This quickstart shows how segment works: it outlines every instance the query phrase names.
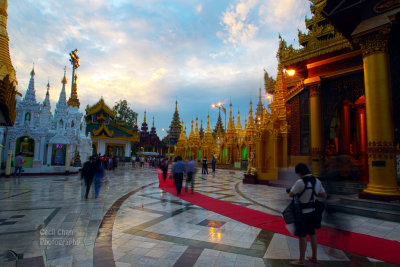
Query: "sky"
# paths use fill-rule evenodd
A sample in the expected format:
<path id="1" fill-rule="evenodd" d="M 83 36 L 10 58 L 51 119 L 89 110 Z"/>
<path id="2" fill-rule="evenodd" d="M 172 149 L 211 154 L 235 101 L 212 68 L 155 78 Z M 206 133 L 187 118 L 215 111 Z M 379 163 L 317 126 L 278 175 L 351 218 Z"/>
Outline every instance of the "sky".
<path id="1" fill-rule="evenodd" d="M 231 101 L 236 124 L 237 114 L 240 110 L 242 127 L 249 110 L 249 101 L 253 100 L 253 111 L 258 100 L 259 88 L 264 88 L 264 69 L 276 78 L 277 61 L 276 54 L 279 43 L 279 34 L 290 44 L 298 47 L 297 37 L 298 29 L 305 31 L 304 18 L 310 17 L 309 0 L 220 0 L 216 1 L 208 0 L 64 0 L 8 0 L 8 29 L 11 59 L 17 74 L 18 90 L 24 94 L 27 88 L 33 63 L 35 70 L 36 101 L 43 101 L 47 89 L 46 84 L 50 82 L 50 98 L 53 111 L 60 94 L 65 65 L 67 68 L 67 99 L 70 94 L 72 67 L 69 61 L 69 53 L 75 49 L 79 49 L 80 65 L 77 71 L 78 79 L 78 95 L 81 104 L 80 111 L 84 113 L 87 105 L 93 105 L 102 97 L 111 108 L 119 99 L 127 100 L 131 108 L 139 114 L 138 123 L 140 128 L 146 109 L 149 126 L 154 115 L 157 132 L 161 138 L 167 134 L 161 130 L 169 128 L 177 100 L 180 117 L 190 133 L 190 121 L 198 116 L 205 129 L 208 112 L 212 129 L 217 121 L 218 110 L 210 107 L 212 103 L 223 102 L 229 117 L 229 105 Z M 263 105 L 270 104 L 264 94 Z"/>

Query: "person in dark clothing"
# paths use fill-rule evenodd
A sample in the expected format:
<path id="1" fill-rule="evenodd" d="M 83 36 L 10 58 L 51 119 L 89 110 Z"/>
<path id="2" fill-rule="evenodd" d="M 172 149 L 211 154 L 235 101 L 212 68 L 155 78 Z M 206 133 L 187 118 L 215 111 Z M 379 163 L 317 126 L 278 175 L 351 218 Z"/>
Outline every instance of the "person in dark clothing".
<path id="1" fill-rule="evenodd" d="M 183 181 L 183 175 L 185 171 L 185 163 L 182 162 L 182 159 L 179 155 L 176 159 L 172 169 L 173 175 L 175 181 L 176 191 L 177 189 L 177 194 L 180 195 Z"/>
<path id="2" fill-rule="evenodd" d="M 95 198 L 98 198 L 99 193 L 102 183 L 102 179 L 104 176 L 104 168 L 101 160 L 96 160 L 96 161 L 94 169 L 94 173 L 95 191 Z"/>
<path id="3" fill-rule="evenodd" d="M 165 182 L 167 177 L 168 169 L 168 158 L 166 158 L 162 160 L 161 163 L 161 167 L 163 174 L 163 181 Z"/>
<path id="4" fill-rule="evenodd" d="M 86 188 L 85 199 L 88 199 L 88 195 L 90 191 L 91 183 L 92 185 L 95 169 L 94 162 L 94 158 L 90 156 L 90 160 L 85 162 L 82 169 L 82 173 L 81 173 L 83 180 L 84 178 Z"/>
<path id="5" fill-rule="evenodd" d="M 216 164 L 216 160 L 215 157 L 213 157 L 211 162 L 212 164 L 212 172 L 215 173 Z"/>
<path id="6" fill-rule="evenodd" d="M 205 156 L 202 162 L 202 174 L 208 174 L 208 172 L 207 159 Z"/>

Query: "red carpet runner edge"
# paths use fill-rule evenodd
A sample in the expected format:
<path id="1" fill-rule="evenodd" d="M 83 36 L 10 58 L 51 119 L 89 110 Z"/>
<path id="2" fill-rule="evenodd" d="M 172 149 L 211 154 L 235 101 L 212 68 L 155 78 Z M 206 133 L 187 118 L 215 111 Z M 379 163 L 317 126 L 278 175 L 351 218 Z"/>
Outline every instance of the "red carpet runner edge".
<path id="1" fill-rule="evenodd" d="M 286 228 L 286 225 L 282 217 L 273 215 L 234 204 L 221 200 L 209 197 L 205 195 L 196 192 L 192 193 L 182 193 L 178 196 L 172 179 L 168 179 L 164 182 L 162 176 L 162 172 L 158 170 L 159 188 L 186 201 L 198 206 L 246 224 L 252 226 L 270 231 L 288 236 L 294 237 Z M 319 244 L 335 248 L 341 250 L 396 264 L 400 264 L 400 242 L 353 232 L 335 229 L 335 228 L 324 226 L 316 232 Z"/>

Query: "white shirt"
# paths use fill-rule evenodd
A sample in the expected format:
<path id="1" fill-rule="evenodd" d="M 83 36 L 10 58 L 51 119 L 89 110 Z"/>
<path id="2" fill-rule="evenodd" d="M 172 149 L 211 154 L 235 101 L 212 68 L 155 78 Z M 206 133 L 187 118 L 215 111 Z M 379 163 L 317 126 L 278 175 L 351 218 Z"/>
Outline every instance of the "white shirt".
<path id="1" fill-rule="evenodd" d="M 303 179 L 299 178 L 296 182 L 291 189 L 292 194 L 298 194 L 302 192 L 304 190 L 305 186 Z M 312 193 L 312 189 L 310 188 L 311 189 L 306 189 L 302 195 L 298 200 L 302 203 L 308 203 L 311 197 Z M 316 178 L 315 188 L 315 192 L 317 195 L 321 193 L 325 192 L 320 180 Z M 309 213 L 314 211 L 314 208 L 307 208 L 302 210 L 303 213 Z M 311 187 L 312 186 L 311 182 L 308 182 L 307 187 Z M 314 199 L 316 198 L 314 195 Z"/>

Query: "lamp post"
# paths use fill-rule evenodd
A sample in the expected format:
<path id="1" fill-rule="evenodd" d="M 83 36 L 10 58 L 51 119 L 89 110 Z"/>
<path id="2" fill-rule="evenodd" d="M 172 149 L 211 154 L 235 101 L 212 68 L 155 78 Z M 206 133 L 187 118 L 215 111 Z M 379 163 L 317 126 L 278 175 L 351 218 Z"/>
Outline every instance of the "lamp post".
<path id="1" fill-rule="evenodd" d="M 226 130 L 226 108 L 221 104 L 223 103 L 219 102 L 217 104 L 213 104 L 211 105 L 213 109 L 214 108 L 218 107 L 220 111 L 220 109 L 222 109 L 224 113 L 225 124 L 224 128 L 225 126 L 225 132 Z"/>

